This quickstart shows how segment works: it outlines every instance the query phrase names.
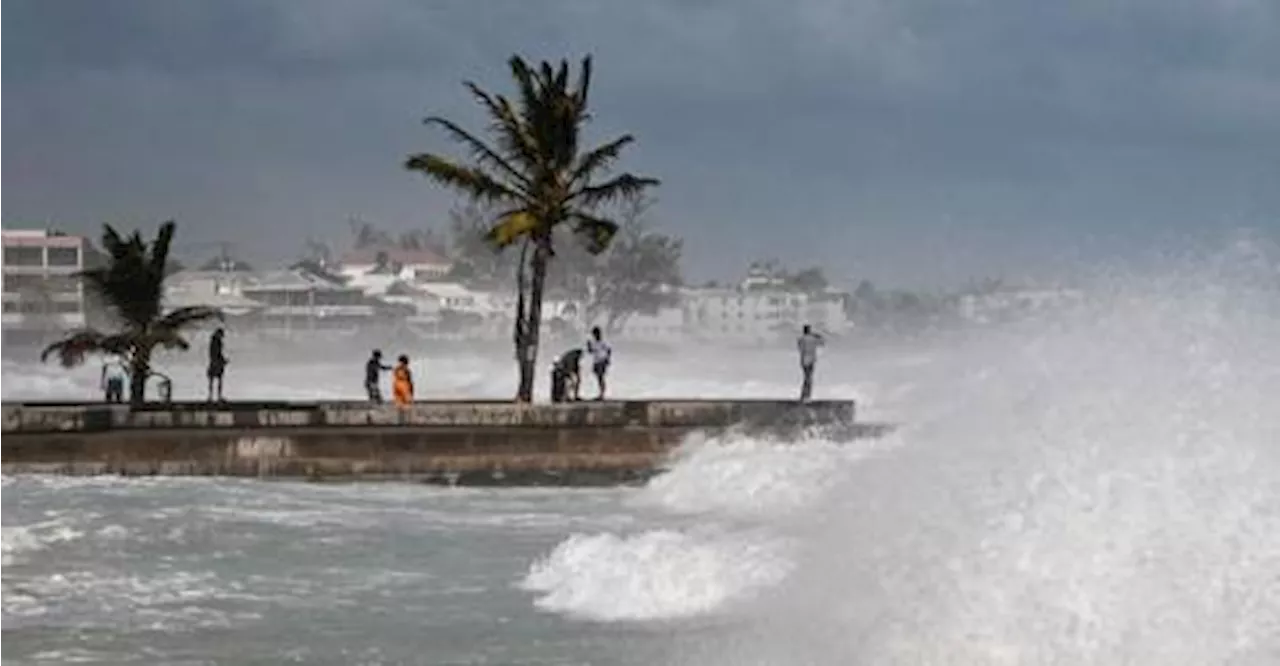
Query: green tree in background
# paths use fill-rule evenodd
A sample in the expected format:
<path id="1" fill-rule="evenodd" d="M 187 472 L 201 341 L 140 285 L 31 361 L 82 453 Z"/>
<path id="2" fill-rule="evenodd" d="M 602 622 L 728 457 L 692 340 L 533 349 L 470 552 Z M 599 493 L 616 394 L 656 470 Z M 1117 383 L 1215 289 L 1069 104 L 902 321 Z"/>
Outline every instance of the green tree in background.
<path id="1" fill-rule="evenodd" d="M 497 251 L 487 238 L 493 216 L 492 211 L 475 201 L 453 207 L 449 212 L 449 255 L 453 263 L 451 278 L 489 288 L 508 283 L 515 273 L 515 260 L 511 255 Z"/>
<path id="2" fill-rule="evenodd" d="M 634 314 L 655 314 L 662 308 L 679 304 L 679 294 L 673 289 L 683 284 L 679 265 L 684 244 L 680 239 L 650 230 L 645 214 L 654 202 L 643 197 L 632 202 L 623 212 L 621 229 L 609 250 L 600 257 L 592 277 L 593 284 L 588 299 L 588 320 L 593 322 L 603 319 L 606 330 L 616 333 Z"/>

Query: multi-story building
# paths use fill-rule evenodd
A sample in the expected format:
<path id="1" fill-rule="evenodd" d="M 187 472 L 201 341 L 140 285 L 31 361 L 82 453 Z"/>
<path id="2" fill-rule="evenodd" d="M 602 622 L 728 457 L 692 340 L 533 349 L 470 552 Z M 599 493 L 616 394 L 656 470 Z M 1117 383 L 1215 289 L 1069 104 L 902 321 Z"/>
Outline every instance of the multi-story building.
<path id="1" fill-rule="evenodd" d="M 84 237 L 42 230 L 3 230 L 3 328 L 7 334 L 20 332 L 38 334 L 86 326 L 85 292 L 78 274 L 91 261 L 92 249 Z"/>

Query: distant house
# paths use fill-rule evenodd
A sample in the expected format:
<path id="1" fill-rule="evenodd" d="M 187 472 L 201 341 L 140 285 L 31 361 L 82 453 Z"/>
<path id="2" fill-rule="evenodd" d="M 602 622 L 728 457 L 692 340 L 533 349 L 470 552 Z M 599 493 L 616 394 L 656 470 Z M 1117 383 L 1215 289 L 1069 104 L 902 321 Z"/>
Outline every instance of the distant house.
<path id="1" fill-rule="evenodd" d="M 247 297 L 264 305 L 258 315 L 267 323 L 289 325 L 301 322 L 314 326 L 318 323 L 344 325 L 369 321 L 377 315 L 380 302 L 366 295 L 362 289 L 329 275 L 318 274 L 297 267 L 288 269 L 265 271 L 255 274 L 253 281 L 245 286 L 242 293 Z"/>
<path id="2" fill-rule="evenodd" d="M 431 250 L 425 249 L 411 250 L 396 248 L 385 249 L 362 249 L 349 252 L 341 257 L 339 271 L 343 276 L 352 277 L 378 273 L 395 275 L 399 279 L 418 282 L 441 279 L 451 271 L 452 263 L 449 259 Z"/>
<path id="3" fill-rule="evenodd" d="M 225 255 L 212 257 L 201 265 L 197 270 L 203 271 L 242 272 L 252 271 L 255 269 L 251 265 L 246 262 Z"/>
<path id="4" fill-rule="evenodd" d="M 194 305 L 207 305 L 222 308 L 228 315 L 241 317 L 243 323 L 271 328 L 345 328 L 373 321 L 381 315 L 393 314 L 400 307 L 369 295 L 364 286 L 349 284 L 348 279 L 303 261 L 288 268 L 262 271 L 224 270 L 179 271 L 166 281 L 165 307 L 172 308 Z"/>
<path id="5" fill-rule="evenodd" d="M 166 310 L 184 307 L 201 306 L 217 307 L 227 315 L 233 317 L 249 316 L 263 309 L 264 305 L 243 295 L 243 289 L 254 281 L 254 274 L 246 271 L 192 270 L 174 273 L 166 279 L 163 304 Z"/>

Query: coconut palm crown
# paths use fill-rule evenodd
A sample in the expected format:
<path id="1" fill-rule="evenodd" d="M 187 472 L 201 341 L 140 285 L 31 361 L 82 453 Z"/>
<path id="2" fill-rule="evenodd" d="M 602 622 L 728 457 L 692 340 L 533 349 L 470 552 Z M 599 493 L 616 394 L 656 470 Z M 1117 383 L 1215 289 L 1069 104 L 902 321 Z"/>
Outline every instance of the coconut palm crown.
<path id="1" fill-rule="evenodd" d="M 79 274 L 87 291 L 102 304 L 119 328 L 109 333 L 87 328 L 71 332 L 68 336 L 48 346 L 41 354 L 42 362 L 54 355 L 65 368 L 82 364 L 91 354 L 117 355 L 124 359 L 130 374 L 130 401 L 135 404 L 144 403 L 146 381 L 151 373 L 151 358 L 155 348 L 187 350 L 190 344 L 181 336 L 184 329 L 209 320 L 222 318 L 222 313 L 216 308 L 200 306 L 178 308 L 166 313 L 163 309 L 163 289 L 170 247 L 175 228 L 173 220 L 162 224 L 154 241 L 148 244 L 137 231 L 125 239 L 111 225 L 105 225 L 101 245 L 108 258 L 104 265 L 83 271 Z"/>
<path id="2" fill-rule="evenodd" d="M 635 141 L 628 133 L 587 151 L 581 147 L 583 127 L 589 120 L 588 95 L 592 69 L 590 56 L 583 59 L 576 83 L 570 81 L 569 63 L 562 59 L 557 68 L 545 60 L 535 70 L 517 55 L 508 62 L 517 88 L 516 101 L 486 91 L 470 81 L 464 84 L 489 117 L 488 131 L 494 143 L 488 143 L 449 120 L 435 116 L 426 118 L 425 123 L 441 129 L 470 152 L 468 160 L 459 160 L 431 153 L 411 154 L 404 166 L 477 201 L 493 204 L 499 212 L 485 238 L 498 250 L 520 243 L 521 253 L 517 278 L 518 298 L 513 336 L 520 373 L 517 401 L 531 401 L 547 263 L 554 255 L 554 232 L 567 225 L 593 254 L 606 249 L 620 226 L 600 210 L 616 202 L 635 199 L 660 181 L 627 173 L 611 173 L 624 148 Z M 532 278 L 526 285 L 526 267 Z"/>

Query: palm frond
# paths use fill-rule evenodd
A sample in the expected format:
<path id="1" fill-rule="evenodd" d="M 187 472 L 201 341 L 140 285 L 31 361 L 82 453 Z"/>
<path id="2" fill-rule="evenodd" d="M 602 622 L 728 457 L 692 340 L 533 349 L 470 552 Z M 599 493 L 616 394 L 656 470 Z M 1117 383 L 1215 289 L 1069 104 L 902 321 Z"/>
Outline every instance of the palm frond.
<path id="1" fill-rule="evenodd" d="M 176 328 L 156 328 L 153 331 L 149 340 L 153 346 L 159 346 L 169 350 L 176 350 L 185 351 L 190 349 L 190 344 L 180 333 L 180 329 Z"/>
<path id="2" fill-rule="evenodd" d="M 82 364 L 89 355 L 97 353 L 122 355 L 128 352 L 131 340 L 125 335 L 107 335 L 92 329 L 83 329 L 74 332 L 66 337 L 47 346 L 40 354 L 41 362 L 46 362 L 50 356 L 56 356 L 63 367 L 71 368 Z"/>
<path id="3" fill-rule="evenodd" d="M 508 99 L 501 95 L 491 95 L 472 82 L 466 82 L 465 85 L 480 104 L 485 107 L 492 119 L 489 128 L 498 138 L 499 145 L 508 158 L 516 160 L 530 170 L 538 163 L 538 152 L 536 142 L 526 128 Z"/>
<path id="4" fill-rule="evenodd" d="M 101 299 L 111 313 L 120 318 L 125 325 L 134 329 L 143 329 L 159 316 L 165 270 L 170 247 L 176 226 L 172 220 L 162 224 L 155 240 L 149 245 L 136 230 L 125 239 L 110 225 L 104 225 L 103 246 L 110 256 L 105 266 L 84 271 L 79 275 L 88 289 Z"/>
<path id="5" fill-rule="evenodd" d="M 163 277 L 172 241 L 176 228 L 175 220 L 168 220 L 160 225 L 158 233 L 150 248 L 150 267 L 153 275 Z M 161 284 L 157 279 L 156 284 Z"/>
<path id="6" fill-rule="evenodd" d="M 570 214 L 570 218 L 574 223 L 574 233 L 583 243 L 588 252 L 592 254 L 600 254 L 607 248 L 619 229 L 619 225 L 611 220 L 578 211 Z"/>
<path id="7" fill-rule="evenodd" d="M 191 306 L 174 309 L 157 320 L 155 327 L 177 331 L 189 325 L 215 319 L 220 321 L 224 319 L 224 314 L 220 309 L 207 306 Z"/>
<path id="8" fill-rule="evenodd" d="M 532 121 L 528 114 L 539 106 L 538 86 L 535 82 L 535 77 L 533 72 L 521 57 L 513 55 L 509 62 L 510 67 L 521 96 L 521 107 L 524 112 L 525 122 Z M 531 127 L 537 125 L 530 122 Z"/>
<path id="9" fill-rule="evenodd" d="M 109 281 L 110 271 L 109 267 L 103 267 L 83 270 L 75 274 L 75 277 L 81 279 L 85 287 L 92 291 L 96 295 L 105 296 L 106 286 Z"/>
<path id="10" fill-rule="evenodd" d="M 109 224 L 104 224 L 104 229 L 102 239 L 103 250 L 110 256 L 115 257 L 127 253 L 127 241 Z"/>
<path id="11" fill-rule="evenodd" d="M 502 249 L 514 243 L 524 237 L 532 236 L 538 225 L 538 221 L 536 217 L 524 209 L 518 209 L 507 212 L 500 216 L 494 225 L 485 235 L 485 240 L 498 249 Z"/>
<path id="12" fill-rule="evenodd" d="M 459 189 L 471 198 L 480 201 L 517 201 L 523 198 L 519 192 L 477 167 L 464 166 L 443 157 L 427 153 L 410 156 L 406 161 L 405 168 L 421 172 L 428 177 L 443 185 Z"/>
<path id="13" fill-rule="evenodd" d="M 578 88 L 575 96 L 579 104 L 585 109 L 587 105 L 592 69 L 592 59 L 589 54 L 583 58 L 581 65 L 581 73 L 578 84 Z"/>
<path id="14" fill-rule="evenodd" d="M 624 173 L 598 185 L 582 187 L 570 197 L 570 202 L 577 202 L 588 208 L 593 208 L 605 203 L 609 203 L 622 199 L 633 199 L 641 195 L 646 189 L 661 184 L 658 179 L 636 176 L 629 173 Z"/>
<path id="15" fill-rule="evenodd" d="M 511 178 L 515 183 L 514 189 L 520 190 L 522 194 L 527 194 L 530 184 L 529 179 L 483 141 L 470 133 L 455 123 L 441 117 L 433 116 L 425 119 L 425 124 L 438 126 L 444 129 L 458 142 L 467 145 L 478 164 L 496 168 Z"/>
<path id="16" fill-rule="evenodd" d="M 575 184 L 586 181 L 595 173 L 605 171 L 618 159 L 623 148 L 635 141 L 634 136 L 627 134 L 596 148 L 580 158 L 571 178 L 571 182 Z"/>

